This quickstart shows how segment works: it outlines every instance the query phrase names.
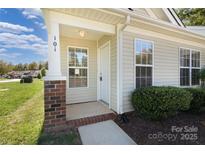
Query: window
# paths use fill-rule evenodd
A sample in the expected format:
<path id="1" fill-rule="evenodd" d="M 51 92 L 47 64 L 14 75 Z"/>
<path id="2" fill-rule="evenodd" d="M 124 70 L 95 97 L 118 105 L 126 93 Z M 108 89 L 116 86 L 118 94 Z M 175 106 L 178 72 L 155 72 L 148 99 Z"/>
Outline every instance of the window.
<path id="1" fill-rule="evenodd" d="M 88 61 L 87 63 L 88 57 L 88 50 L 83 48 L 81 48 L 69 47 L 69 88 L 86 87 L 88 86 Z"/>
<path id="2" fill-rule="evenodd" d="M 153 43 L 149 41 L 141 40 L 136 39 L 135 42 L 135 54 L 136 58 L 135 63 L 136 75 L 136 88 L 151 86 L 152 86 L 152 67 L 153 61 L 152 63 L 153 51 Z"/>
<path id="3" fill-rule="evenodd" d="M 180 85 L 183 86 L 191 86 L 198 85 L 200 84 L 199 80 L 200 62 L 200 52 L 195 50 L 187 49 L 180 48 Z"/>

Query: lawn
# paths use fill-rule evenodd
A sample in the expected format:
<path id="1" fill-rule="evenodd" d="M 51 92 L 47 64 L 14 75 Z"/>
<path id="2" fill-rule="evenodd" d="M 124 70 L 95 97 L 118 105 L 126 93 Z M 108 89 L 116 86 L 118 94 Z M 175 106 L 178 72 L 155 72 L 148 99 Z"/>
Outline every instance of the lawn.
<path id="1" fill-rule="evenodd" d="M 35 80 L 32 84 L 20 84 L 19 82 L 5 83 L 0 83 L 0 109 L 0 116 L 4 116 L 7 115 L 16 110 L 19 106 L 23 105 L 26 101 L 27 100 L 31 98 L 38 93 L 42 91 L 43 87 L 43 82 L 39 80 Z M 3 91 L 1 91 L 1 90 L 5 90 Z"/>
<path id="2" fill-rule="evenodd" d="M 9 79 L 4 78 L 0 78 L 0 81 L 7 80 Z"/>
<path id="3" fill-rule="evenodd" d="M 13 83 L 0 83 L 0 89 L 8 89 L 6 90 L 0 91 L 0 144 L 79 144 L 79 139 L 77 131 L 68 131 L 63 134 L 57 135 L 46 134 L 48 135 L 43 134 L 42 131 L 44 117 L 43 98 L 43 82 L 39 80 L 35 80 L 32 84 L 21 84 L 17 82 Z"/>

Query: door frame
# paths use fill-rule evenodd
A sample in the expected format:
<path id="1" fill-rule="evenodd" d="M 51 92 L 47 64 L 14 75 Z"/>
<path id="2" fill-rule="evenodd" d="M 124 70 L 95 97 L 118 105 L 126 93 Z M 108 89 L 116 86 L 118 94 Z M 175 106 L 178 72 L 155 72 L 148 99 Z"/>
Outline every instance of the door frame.
<path id="1" fill-rule="evenodd" d="M 100 93 L 101 95 L 100 86 L 100 56 L 101 48 L 105 47 L 107 44 L 109 48 L 108 53 L 109 53 L 108 58 L 108 63 L 109 61 L 108 67 L 109 65 L 108 72 L 108 92 L 109 90 L 108 94 L 109 94 L 108 98 L 108 102 L 107 102 L 109 106 L 109 109 L 111 109 L 111 77 L 110 66 L 111 68 L 110 61 L 110 41 L 108 41 L 106 42 L 100 46 L 98 46 L 97 51 L 97 99 L 99 102 L 100 98 Z"/>

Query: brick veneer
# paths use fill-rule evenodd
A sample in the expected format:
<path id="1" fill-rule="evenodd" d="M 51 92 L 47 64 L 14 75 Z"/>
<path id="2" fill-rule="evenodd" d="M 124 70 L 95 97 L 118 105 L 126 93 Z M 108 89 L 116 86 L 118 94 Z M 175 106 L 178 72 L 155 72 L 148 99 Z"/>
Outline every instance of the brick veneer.
<path id="1" fill-rule="evenodd" d="M 64 129 L 66 125 L 66 81 L 64 80 L 57 80 L 55 81 L 44 81 L 44 99 L 45 103 L 44 107 L 45 111 L 44 128 L 44 131 L 49 132 L 54 131 L 58 131 Z"/>
<path id="2" fill-rule="evenodd" d="M 117 114 L 113 113 L 107 113 L 109 114 L 100 115 L 89 117 L 82 118 L 74 120 L 70 120 L 66 122 L 69 127 L 77 127 L 85 125 L 99 122 L 109 120 L 114 120 L 117 116 Z"/>

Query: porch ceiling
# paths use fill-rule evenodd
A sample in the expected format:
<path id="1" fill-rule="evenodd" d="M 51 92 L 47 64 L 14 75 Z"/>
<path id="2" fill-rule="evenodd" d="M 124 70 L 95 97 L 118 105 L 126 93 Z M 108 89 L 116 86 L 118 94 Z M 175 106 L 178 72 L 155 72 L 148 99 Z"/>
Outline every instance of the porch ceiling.
<path id="1" fill-rule="evenodd" d="M 92 20 L 108 24 L 117 25 L 115 24 L 122 23 L 125 19 L 123 15 L 121 15 L 117 14 L 104 9 L 86 8 L 58 8 L 54 9 L 48 9 L 57 12 L 71 15 L 81 17 Z"/>
<path id="2" fill-rule="evenodd" d="M 80 39 L 93 40 L 98 40 L 105 35 L 109 35 L 109 34 L 102 32 L 91 30 L 83 28 L 74 27 L 66 25 L 60 25 L 60 34 L 61 36 L 65 36 L 67 37 Z M 81 32 L 79 31 L 84 31 L 85 35 L 84 37 L 81 37 L 79 33 Z"/>

